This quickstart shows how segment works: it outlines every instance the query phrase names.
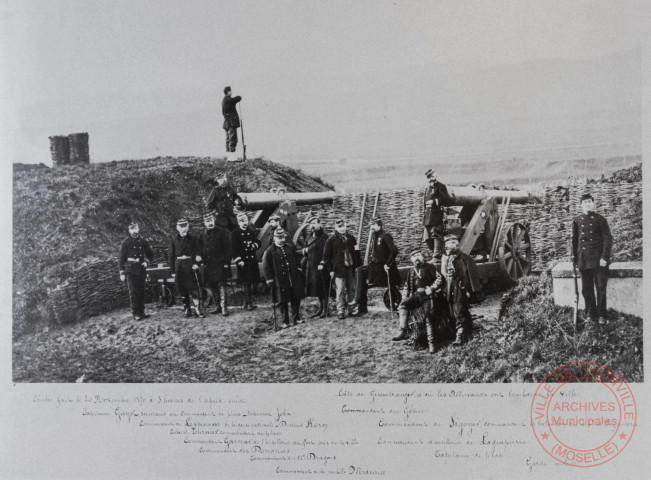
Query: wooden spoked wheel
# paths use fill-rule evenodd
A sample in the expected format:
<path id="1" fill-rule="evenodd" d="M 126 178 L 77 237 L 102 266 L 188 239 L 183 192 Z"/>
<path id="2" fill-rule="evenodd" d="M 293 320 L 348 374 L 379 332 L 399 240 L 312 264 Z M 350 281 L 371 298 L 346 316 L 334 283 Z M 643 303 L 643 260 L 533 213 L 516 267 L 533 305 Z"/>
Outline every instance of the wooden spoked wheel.
<path id="1" fill-rule="evenodd" d="M 303 248 L 307 245 L 307 239 L 309 235 L 309 230 L 308 228 L 309 224 L 304 224 L 298 228 L 295 233 L 292 239 L 295 245 L 299 250 Z"/>
<path id="2" fill-rule="evenodd" d="M 531 254 L 532 250 L 528 227 L 519 222 L 515 222 L 506 226 L 500 240 L 498 250 L 500 267 L 503 272 L 510 281 L 515 282 L 520 278 L 529 274 L 531 270 Z"/>

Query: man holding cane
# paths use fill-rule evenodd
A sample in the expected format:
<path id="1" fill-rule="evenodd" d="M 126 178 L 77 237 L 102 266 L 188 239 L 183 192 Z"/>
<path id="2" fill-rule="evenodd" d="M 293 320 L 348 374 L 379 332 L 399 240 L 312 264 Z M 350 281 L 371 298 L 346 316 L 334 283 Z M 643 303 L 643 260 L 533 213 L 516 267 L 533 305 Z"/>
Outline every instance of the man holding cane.
<path id="1" fill-rule="evenodd" d="M 138 321 L 148 317 L 144 310 L 146 271 L 149 262 L 153 256 L 153 252 L 147 241 L 139 235 L 139 226 L 137 222 L 131 222 L 128 227 L 129 236 L 122 242 L 119 254 L 119 261 L 120 279 L 122 282 L 126 281 L 128 287 L 133 316 L 136 321 Z"/>

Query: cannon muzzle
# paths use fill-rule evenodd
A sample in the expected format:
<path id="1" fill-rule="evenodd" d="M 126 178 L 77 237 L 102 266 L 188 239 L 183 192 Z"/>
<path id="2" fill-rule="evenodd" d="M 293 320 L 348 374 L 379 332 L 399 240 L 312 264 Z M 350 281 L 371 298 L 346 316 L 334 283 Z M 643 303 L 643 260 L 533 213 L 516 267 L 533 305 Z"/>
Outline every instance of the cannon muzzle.
<path id="1" fill-rule="evenodd" d="M 540 200 L 530 192 L 519 190 L 489 190 L 481 188 L 450 186 L 447 190 L 452 198 L 450 205 L 455 206 L 469 206 L 476 205 L 486 198 L 494 198 L 499 200 L 503 197 L 510 197 L 510 204 L 517 204 L 534 203 Z"/>
<path id="2" fill-rule="evenodd" d="M 239 193 L 238 195 L 242 200 L 245 208 L 252 210 L 263 210 L 278 207 L 279 203 L 287 200 L 291 200 L 295 201 L 297 206 L 316 204 L 332 204 L 335 194 L 334 190 L 324 192 L 311 192 L 289 193 L 280 192 L 260 193 Z"/>

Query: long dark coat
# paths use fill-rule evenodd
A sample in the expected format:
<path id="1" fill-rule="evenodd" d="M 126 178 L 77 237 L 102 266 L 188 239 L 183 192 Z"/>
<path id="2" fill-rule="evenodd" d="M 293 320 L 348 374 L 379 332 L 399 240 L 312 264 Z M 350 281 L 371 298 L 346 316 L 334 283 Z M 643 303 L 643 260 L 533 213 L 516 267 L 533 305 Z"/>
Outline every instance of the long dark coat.
<path id="1" fill-rule="evenodd" d="M 446 186 L 440 182 L 436 182 L 434 186 L 428 186 L 425 191 L 424 196 L 424 207 L 423 226 L 428 227 L 442 225 L 444 213 L 443 206 L 448 205 L 451 199 Z"/>
<path id="2" fill-rule="evenodd" d="M 196 262 L 196 256 L 201 254 L 197 238 L 196 238 L 189 233 L 184 237 L 177 233 L 171 237 L 169 247 L 169 263 L 175 274 L 175 282 L 177 290 L 181 292 L 184 290 L 196 288 L 196 281 L 195 274 L 192 267 Z M 189 259 L 178 259 L 179 256 L 187 256 L 192 257 Z"/>
<path id="3" fill-rule="evenodd" d="M 602 216 L 593 212 L 577 216 L 573 221 L 572 240 L 573 256 L 579 269 L 591 269 L 598 268 L 600 259 L 603 259 L 609 263 L 613 240 L 607 220 Z"/>
<path id="4" fill-rule="evenodd" d="M 231 277 L 230 263 L 232 258 L 230 236 L 226 230 L 216 225 L 212 230 L 206 229 L 199 235 L 199 245 L 201 252 L 201 256 L 205 266 L 204 275 L 204 280 L 209 283 L 223 282 Z"/>
<path id="5" fill-rule="evenodd" d="M 319 265 L 322 264 L 325 243 L 328 237 L 324 230 L 319 230 L 317 235 L 313 232 L 308 236 L 306 245 L 303 250 L 304 257 L 303 268 L 306 278 L 306 296 L 324 298 L 327 294 L 327 280 L 328 274 L 326 269 L 318 270 Z"/>
<path id="6" fill-rule="evenodd" d="M 346 274 L 344 249 L 347 249 L 353 261 L 353 268 L 360 266 L 356 260 L 358 257 L 355 252 L 356 239 L 350 234 L 341 235 L 335 232 L 327 239 L 324 248 L 323 262 L 328 272 L 335 272 L 335 276 L 341 278 L 345 278 Z"/>
<path id="7" fill-rule="evenodd" d="M 233 262 L 237 264 L 241 261 L 244 261 L 244 266 L 237 265 L 238 279 L 239 283 L 256 283 L 260 281 L 260 274 L 257 256 L 257 251 L 260 247 L 260 243 L 255 235 L 251 230 L 247 228 L 243 230 L 239 227 L 231 233 L 231 240 L 232 254 L 234 258 Z"/>
<path id="8" fill-rule="evenodd" d="M 224 118 L 223 129 L 227 130 L 230 128 L 236 128 L 240 127 L 240 121 L 238 113 L 236 108 L 236 104 L 242 100 L 240 96 L 231 97 L 229 96 L 225 96 L 222 101 L 222 111 Z"/>
<path id="9" fill-rule="evenodd" d="M 276 299 L 280 302 L 289 302 L 292 298 L 292 294 L 294 299 L 301 299 L 305 297 L 305 289 L 302 275 L 299 269 L 297 257 L 293 249 L 286 244 L 281 247 L 272 244 L 264 253 L 262 262 L 264 275 L 266 279 L 274 279 L 274 287 L 276 291 Z"/>
<path id="10" fill-rule="evenodd" d="M 392 286 L 398 286 L 401 282 L 400 276 L 395 259 L 398 255 L 399 251 L 395 244 L 391 235 L 382 229 L 378 232 L 372 232 L 371 237 L 371 251 L 368 277 L 369 283 L 387 287 L 387 274 L 383 266 L 389 265 L 389 272 Z"/>
<path id="11" fill-rule="evenodd" d="M 469 300 L 466 294 L 479 293 L 481 289 L 476 262 L 464 252 L 459 251 L 457 254 L 451 256 L 443 255 L 441 261 L 441 272 L 447 281 L 446 298 L 448 302 L 468 304 Z M 452 263 L 452 269 L 448 268 L 450 259 Z"/>

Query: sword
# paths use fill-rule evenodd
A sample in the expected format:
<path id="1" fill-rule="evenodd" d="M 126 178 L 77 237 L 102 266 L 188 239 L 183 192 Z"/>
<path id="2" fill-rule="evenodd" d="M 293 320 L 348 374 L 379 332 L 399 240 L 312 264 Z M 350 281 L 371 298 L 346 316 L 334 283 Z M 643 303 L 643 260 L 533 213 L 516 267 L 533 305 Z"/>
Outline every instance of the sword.
<path id="1" fill-rule="evenodd" d="M 393 321 L 393 316 L 394 308 L 392 298 L 391 287 L 390 276 L 390 272 L 388 271 L 386 272 L 387 276 L 388 287 L 390 306 L 391 318 Z"/>

